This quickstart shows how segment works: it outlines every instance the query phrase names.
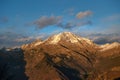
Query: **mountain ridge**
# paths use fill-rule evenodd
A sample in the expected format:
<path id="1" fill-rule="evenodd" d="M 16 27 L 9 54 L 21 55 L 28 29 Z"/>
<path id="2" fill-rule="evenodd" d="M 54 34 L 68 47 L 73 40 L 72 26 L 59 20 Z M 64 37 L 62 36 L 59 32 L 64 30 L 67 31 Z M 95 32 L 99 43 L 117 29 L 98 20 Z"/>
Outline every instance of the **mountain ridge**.
<path id="1" fill-rule="evenodd" d="M 30 43 L 30 44 L 25 44 L 20 47 L 22 48 L 26 46 L 27 47 L 29 45 L 30 48 L 30 45 L 31 43 L 31 48 L 33 46 L 38 46 L 42 44 L 56 44 L 60 42 L 62 40 L 66 42 L 73 43 L 74 44 L 75 43 L 79 43 L 83 41 L 84 42 L 90 45 L 96 45 L 96 47 L 102 48 L 100 49 L 110 46 L 112 47 L 110 48 L 115 47 L 120 45 L 120 43 L 118 42 L 114 42 L 110 44 L 111 43 L 108 43 L 101 45 L 95 43 L 91 40 L 83 37 L 78 36 L 70 32 L 62 32 L 64 33 L 60 33 L 49 37 L 45 40 L 43 41 L 39 39 L 40 40 L 35 40 L 34 42 Z"/>
<path id="2" fill-rule="evenodd" d="M 75 35 L 69 32 L 63 32 L 65 33 L 60 33 L 56 35 L 54 35 L 43 41 L 38 45 L 36 46 L 23 48 L 25 56 L 24 56 L 27 63 L 26 66 L 26 73 L 29 77 L 30 75 L 30 80 L 36 80 L 41 79 L 39 74 L 41 74 L 42 79 L 45 80 L 46 79 L 45 75 L 46 76 L 50 79 L 48 80 L 53 80 L 53 78 L 59 80 L 101 80 L 102 78 L 103 77 L 98 77 L 104 73 L 102 72 L 101 71 L 103 70 L 107 72 L 113 70 L 111 67 L 105 70 L 106 66 L 102 66 L 104 64 L 101 63 L 106 62 L 105 64 L 109 66 L 115 67 L 116 63 L 112 62 L 113 65 L 108 64 L 106 61 L 112 61 L 111 60 L 110 56 L 111 57 L 115 56 L 113 60 L 117 60 L 116 59 L 119 54 L 120 49 L 119 51 L 120 46 L 118 46 L 118 47 L 114 53 L 108 54 L 108 53 L 113 51 L 115 49 L 112 46 L 113 50 L 109 49 L 111 50 L 100 51 L 102 50 L 101 45 L 98 45 L 91 41 L 91 40 L 81 37 Z M 52 75 L 50 71 L 52 70 L 55 75 Z M 104 77 L 106 76 L 108 75 L 104 75 Z M 119 76 L 115 76 L 115 78 L 117 77 Z M 114 77 L 110 79 L 114 79 Z M 106 57 L 107 59 L 107 60 L 105 59 Z M 100 66 L 101 66 L 101 68 L 99 68 Z M 120 72 L 116 73 L 119 74 L 119 73 Z M 110 76 L 112 74 L 111 72 Z M 110 58 L 110 60 L 108 59 Z M 100 69 L 102 68 L 102 70 Z M 38 42 L 39 44 L 39 41 Z M 109 55 L 109 58 L 108 57 Z M 103 60 L 105 61 L 102 61 Z M 35 75 L 37 76 L 34 76 Z M 50 75 L 52 76 L 49 76 Z"/>

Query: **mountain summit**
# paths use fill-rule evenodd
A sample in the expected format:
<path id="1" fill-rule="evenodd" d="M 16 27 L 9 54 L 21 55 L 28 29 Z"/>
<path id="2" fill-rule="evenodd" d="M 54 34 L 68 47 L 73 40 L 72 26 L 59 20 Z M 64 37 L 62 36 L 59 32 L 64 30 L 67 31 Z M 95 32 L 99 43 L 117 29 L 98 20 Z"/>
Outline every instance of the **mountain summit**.
<path id="1" fill-rule="evenodd" d="M 22 45 L 22 48 L 27 48 L 28 46 L 28 48 L 37 46 L 46 44 L 47 45 L 57 45 L 61 44 L 72 45 L 70 44 L 74 45 L 73 44 L 77 45 L 86 46 L 93 46 L 94 45 L 95 47 L 95 44 L 90 40 L 89 39 L 78 36 L 70 32 L 65 32 L 61 33 L 54 35 L 43 41 L 39 40 L 33 42 L 29 44 L 26 44 Z"/>
<path id="2" fill-rule="evenodd" d="M 83 41 L 89 44 L 92 44 L 92 41 L 88 39 L 80 37 L 70 32 L 62 32 L 64 33 L 60 33 L 51 37 L 46 40 L 48 42 L 51 44 L 56 44 L 63 41 L 71 43 L 78 43 L 82 41 Z"/>
<path id="3" fill-rule="evenodd" d="M 67 42 L 74 43 L 78 42 L 78 37 L 75 35 L 69 32 L 64 32 L 62 33 L 57 34 L 59 35 L 54 35 L 54 36 L 49 39 L 51 39 L 51 43 L 55 44 L 62 40 L 66 40 Z"/>

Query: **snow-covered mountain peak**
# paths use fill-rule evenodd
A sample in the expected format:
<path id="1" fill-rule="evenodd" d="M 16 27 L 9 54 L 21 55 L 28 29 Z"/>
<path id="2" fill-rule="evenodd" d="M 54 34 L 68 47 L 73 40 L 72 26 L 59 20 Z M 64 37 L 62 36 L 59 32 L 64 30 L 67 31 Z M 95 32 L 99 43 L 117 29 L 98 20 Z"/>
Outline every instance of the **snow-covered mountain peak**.
<path id="1" fill-rule="evenodd" d="M 74 43 L 81 42 L 79 41 L 85 42 L 89 44 L 92 44 L 92 41 L 88 39 L 72 34 L 74 33 L 68 32 L 62 32 L 64 33 L 60 33 L 51 37 L 48 39 L 46 40 L 51 44 L 56 44 L 61 41 L 66 41 L 67 42 Z"/>
<path id="2" fill-rule="evenodd" d="M 60 33 L 51 37 L 50 40 L 50 44 L 55 44 L 62 40 L 69 42 L 74 43 L 78 42 L 78 38 L 80 38 L 70 32 L 62 32 L 64 33 Z"/>

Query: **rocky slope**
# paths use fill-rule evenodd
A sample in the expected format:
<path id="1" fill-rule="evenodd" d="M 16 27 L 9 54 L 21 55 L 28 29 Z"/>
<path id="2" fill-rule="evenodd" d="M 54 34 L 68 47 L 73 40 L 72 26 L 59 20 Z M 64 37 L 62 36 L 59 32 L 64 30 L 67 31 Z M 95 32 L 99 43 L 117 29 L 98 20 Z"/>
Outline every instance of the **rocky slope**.
<path id="1" fill-rule="evenodd" d="M 22 47 L 25 52 L 25 60 L 26 60 L 28 64 L 26 66 L 26 74 L 27 72 L 28 76 L 32 76 L 28 79 L 33 80 L 41 79 L 44 80 L 48 80 L 45 78 L 48 78 L 50 80 L 63 80 L 61 79 L 70 80 L 75 80 L 86 79 L 90 72 L 91 74 L 94 66 L 95 60 L 96 49 L 97 49 L 95 44 L 91 41 L 87 39 L 80 37 L 77 36 L 69 32 L 65 32 L 57 35 L 55 35 L 42 42 L 41 44 L 33 47 L 29 47 L 24 49 L 24 47 Z M 52 74 L 53 73 L 55 74 Z"/>
<path id="2" fill-rule="evenodd" d="M 29 80 L 119 80 L 120 78 L 120 45 L 119 43 L 115 43 L 102 45 L 98 45 L 93 42 L 90 40 L 76 35 L 69 32 L 63 32 L 65 33 L 60 33 L 56 35 L 54 35 L 43 41 L 39 40 L 36 41 L 30 44 L 25 44 L 22 46 L 21 47 L 22 52 L 23 50 L 24 60 L 26 62 L 25 69 L 25 73 L 27 77 L 28 75 Z"/>
<path id="3" fill-rule="evenodd" d="M 26 70 L 26 74 L 31 77 L 28 78 L 31 80 L 40 80 L 38 79 L 45 80 L 103 80 L 103 75 L 102 74 L 106 73 L 110 70 L 115 67 L 116 68 L 116 64 L 118 64 L 119 66 L 119 61 L 115 63 L 114 62 L 114 59 L 117 59 L 117 57 L 115 57 L 119 55 L 120 50 L 120 46 L 115 43 L 111 44 L 107 45 L 109 46 L 104 45 L 100 46 L 94 43 L 90 40 L 79 36 L 77 36 L 69 32 L 63 32 L 65 33 L 60 33 L 56 35 L 54 35 L 45 40 L 46 41 L 40 42 L 41 43 L 39 45 L 32 47 L 25 48 L 21 48 L 24 50 L 25 54 L 25 60 L 27 61 Z M 113 60 L 111 60 L 108 58 L 103 58 L 108 56 L 110 57 L 115 56 Z M 105 67 L 101 65 L 104 65 L 103 62 L 106 64 L 108 62 L 112 63 L 107 65 L 105 66 Z M 111 51 L 107 51 L 116 48 L 116 44 L 117 46 L 117 50 L 115 49 L 114 51 L 116 52 Z M 107 77 L 112 74 L 105 74 L 104 76 Z M 113 66 L 109 68 L 111 69 L 104 69 L 107 68 L 106 66 Z M 118 75 L 120 70 L 117 71 L 119 72 L 114 72 Z M 118 56 L 118 61 L 120 59 Z M 115 76 L 115 77 L 119 77 L 120 75 L 119 76 Z M 39 42 L 35 43 L 35 44 L 39 43 Z M 112 80 L 114 77 L 110 79 Z M 111 52 L 111 54 L 108 53 Z M 102 57 L 102 61 L 101 59 Z M 104 60 L 105 59 L 107 60 Z M 99 68 L 100 67 L 102 68 Z"/>

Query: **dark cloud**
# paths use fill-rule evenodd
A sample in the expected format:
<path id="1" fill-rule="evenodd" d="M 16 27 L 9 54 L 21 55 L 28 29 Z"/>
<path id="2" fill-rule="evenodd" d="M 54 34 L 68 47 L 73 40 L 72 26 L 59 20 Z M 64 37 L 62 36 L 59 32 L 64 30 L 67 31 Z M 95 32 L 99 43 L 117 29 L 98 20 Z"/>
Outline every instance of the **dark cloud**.
<path id="1" fill-rule="evenodd" d="M 79 22 L 71 22 L 63 23 L 59 23 L 58 26 L 64 29 L 70 29 L 83 26 L 87 25 L 91 25 L 92 23 L 92 21 L 83 21 Z"/>
<path id="2" fill-rule="evenodd" d="M 28 36 L 24 36 L 24 35 L 11 32 L 6 32 L 8 33 L 1 33 L 0 36 L 0 48 L 5 47 L 9 47 L 20 46 L 20 45 L 28 43 L 32 41 L 34 39 L 28 39 L 27 40 Z M 22 38 L 23 38 L 23 39 L 22 40 Z M 19 41 L 19 39 L 20 39 L 20 40 Z M 25 39 L 26 39 L 26 40 L 25 41 Z"/>
<path id="3" fill-rule="evenodd" d="M 9 47 L 13 47 L 20 46 L 24 44 L 30 43 L 37 39 L 42 39 L 43 40 L 47 38 L 47 37 L 51 35 L 49 34 L 45 34 L 33 35 L 29 36 L 21 34 L 19 34 L 11 32 L 8 32 L 0 34 L 0 48 L 7 47 L 8 48 Z"/>
<path id="4" fill-rule="evenodd" d="M 60 16 L 51 16 L 49 17 L 45 16 L 41 16 L 43 17 L 39 17 L 41 18 L 39 19 L 32 24 L 34 24 L 39 28 L 41 29 L 42 28 L 53 25 L 56 25 L 61 21 L 62 17 Z"/>
<path id="5" fill-rule="evenodd" d="M 77 24 L 77 26 L 81 26 L 88 25 L 92 25 L 92 21 L 88 20 L 90 21 L 84 21 Z"/>
<path id="6" fill-rule="evenodd" d="M 47 16 L 43 16 L 39 18 L 39 19 L 32 23 L 32 24 L 37 25 L 35 26 L 39 29 L 42 29 L 46 27 L 55 25 L 55 26 L 65 29 L 72 29 L 78 27 L 80 27 L 86 25 L 91 25 L 92 23 L 92 21 L 88 20 L 86 20 L 82 21 L 84 20 L 79 20 L 75 18 L 71 19 L 72 20 L 65 21 L 65 19 L 61 16 L 49 16 L 51 17 Z M 77 18 L 80 18 L 78 19 L 82 18 L 92 15 L 92 12 L 90 11 L 86 11 L 84 12 L 80 12 L 77 14 Z M 72 8 L 68 11 L 73 12 L 74 8 L 73 10 Z"/>
<path id="7" fill-rule="evenodd" d="M 75 27 L 76 25 L 75 24 L 71 22 L 66 22 L 68 23 L 60 23 L 56 26 L 63 28 L 64 29 L 71 29 Z"/>
<path id="8" fill-rule="evenodd" d="M 113 38 L 115 37 L 111 38 L 101 37 L 103 38 L 98 38 L 94 40 L 95 43 L 100 44 L 111 43 L 116 42 L 120 42 L 120 38 Z"/>
<path id="9" fill-rule="evenodd" d="M 102 44 L 116 42 L 120 42 L 120 34 L 115 33 L 109 34 L 104 34 L 98 33 L 100 34 L 97 33 L 95 34 L 91 34 L 86 36 L 88 37 L 96 43 L 98 44 Z"/>
<path id="10" fill-rule="evenodd" d="M 81 12 L 77 13 L 76 18 L 81 19 L 92 15 L 93 13 L 93 12 L 88 10 L 88 11 Z"/>

